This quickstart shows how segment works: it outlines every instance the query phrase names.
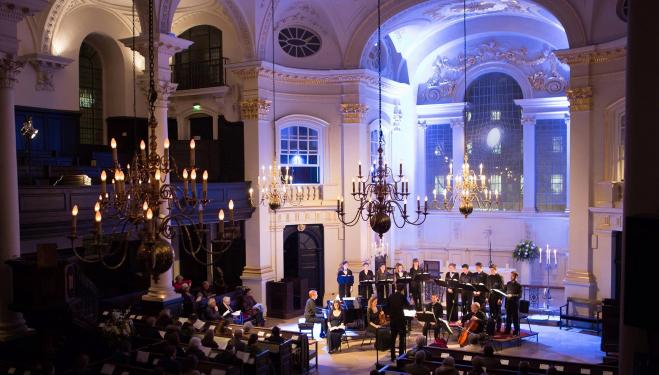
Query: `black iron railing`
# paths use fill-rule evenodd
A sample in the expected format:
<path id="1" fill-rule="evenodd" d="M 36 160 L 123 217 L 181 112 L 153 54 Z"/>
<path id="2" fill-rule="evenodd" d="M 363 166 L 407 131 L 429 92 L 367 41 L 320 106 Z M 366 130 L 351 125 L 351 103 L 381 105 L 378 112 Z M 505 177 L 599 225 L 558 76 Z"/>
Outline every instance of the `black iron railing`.
<path id="1" fill-rule="evenodd" d="M 222 86 L 226 85 L 226 68 L 227 58 L 221 58 L 211 60 L 182 63 L 176 63 L 171 65 L 172 75 L 172 81 L 178 84 L 177 90 L 183 90 Z"/>

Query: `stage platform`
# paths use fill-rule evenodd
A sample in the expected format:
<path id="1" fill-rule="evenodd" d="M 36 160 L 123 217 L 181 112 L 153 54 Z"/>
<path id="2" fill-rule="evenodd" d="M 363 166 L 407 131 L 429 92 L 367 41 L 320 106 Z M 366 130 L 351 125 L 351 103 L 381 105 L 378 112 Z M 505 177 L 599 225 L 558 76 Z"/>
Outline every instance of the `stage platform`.
<path id="1" fill-rule="evenodd" d="M 556 326 L 539 325 L 531 324 L 532 335 L 528 334 L 518 339 L 513 339 L 501 336 L 502 343 L 495 345 L 495 349 L 499 352 L 506 355 L 583 363 L 602 363 L 605 353 L 600 351 L 600 337 L 591 331 L 576 328 L 560 330 Z M 331 355 L 328 353 L 325 340 L 319 340 L 319 374 L 353 373 L 366 374 L 372 369 L 376 359 L 376 353 L 372 343 L 361 346 L 362 338 L 356 333 L 352 331 L 349 335 L 349 347 L 345 344 L 341 351 Z M 286 330 L 297 330 L 297 319 L 281 320 L 272 318 L 267 320 L 267 326 L 277 325 Z M 421 336 L 421 325 L 414 321 L 413 330 L 407 340 L 407 348 L 413 347 L 416 337 Z M 448 348 L 474 353 L 478 353 L 482 348 L 460 347 L 453 337 L 448 344 Z M 380 363 L 389 363 L 389 351 L 378 354 Z M 314 332 L 316 339 L 319 335 L 319 325 L 316 325 Z M 524 324 L 527 329 L 521 332 L 529 332 L 528 325 Z"/>

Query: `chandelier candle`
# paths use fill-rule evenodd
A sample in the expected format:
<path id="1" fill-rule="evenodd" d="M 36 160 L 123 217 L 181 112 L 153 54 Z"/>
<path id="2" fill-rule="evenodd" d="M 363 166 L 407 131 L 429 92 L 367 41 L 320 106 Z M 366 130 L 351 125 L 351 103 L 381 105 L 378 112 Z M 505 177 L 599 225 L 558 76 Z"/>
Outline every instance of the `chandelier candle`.
<path id="1" fill-rule="evenodd" d="M 107 175 L 104 169 L 101 173 L 100 177 L 101 181 L 101 196 L 104 197 L 106 193 L 106 185 Z"/>
<path id="2" fill-rule="evenodd" d="M 164 168 L 166 171 L 169 167 L 169 154 L 170 142 L 168 138 L 164 140 L 164 145 L 163 143 L 164 149 L 163 158 Z"/>
<path id="3" fill-rule="evenodd" d="M 94 219 L 95 217 L 95 231 L 97 236 L 100 237 L 102 234 L 102 227 L 101 223 L 102 219 L 102 215 L 101 215 L 100 211 L 96 211 L 95 214 Z"/>
<path id="4" fill-rule="evenodd" d="M 140 161 L 143 163 L 145 163 L 146 155 L 146 145 L 143 139 L 140 142 L 139 148 L 140 146 Z"/>
<path id="5" fill-rule="evenodd" d="M 195 161 L 195 146 L 196 148 L 195 140 L 191 138 L 189 146 L 190 150 L 190 166 L 192 171 L 194 171 L 196 159 Z"/>
<path id="6" fill-rule="evenodd" d="M 184 184 L 184 197 L 187 197 L 188 195 L 189 186 L 188 183 L 188 177 L 189 177 L 187 169 L 183 169 L 182 176 Z"/>
<path id="7" fill-rule="evenodd" d="M 190 177 L 191 181 L 191 187 L 192 199 L 195 200 L 196 200 L 197 193 L 196 186 L 196 170 L 193 168 L 191 171 Z"/>
<path id="8" fill-rule="evenodd" d="M 222 233 L 224 232 L 224 225 L 225 215 L 223 209 L 220 209 L 218 214 L 219 224 L 219 232 Z"/>
<path id="9" fill-rule="evenodd" d="M 118 164 L 117 145 L 116 140 L 113 138 L 112 138 L 110 144 L 112 152 L 112 157 L 113 163 L 116 167 Z"/>
<path id="10" fill-rule="evenodd" d="M 202 175 L 202 199 L 204 202 L 207 201 L 207 191 L 208 185 L 207 187 L 208 173 L 205 169 Z"/>
<path id="11" fill-rule="evenodd" d="M 234 204 L 233 200 L 229 200 L 228 209 L 229 207 L 229 216 L 230 222 L 233 226 L 234 222 Z"/>
<path id="12" fill-rule="evenodd" d="M 74 205 L 71 212 L 72 216 L 72 225 L 71 232 L 72 236 L 76 236 L 77 230 L 77 224 L 78 206 L 76 205 Z"/>

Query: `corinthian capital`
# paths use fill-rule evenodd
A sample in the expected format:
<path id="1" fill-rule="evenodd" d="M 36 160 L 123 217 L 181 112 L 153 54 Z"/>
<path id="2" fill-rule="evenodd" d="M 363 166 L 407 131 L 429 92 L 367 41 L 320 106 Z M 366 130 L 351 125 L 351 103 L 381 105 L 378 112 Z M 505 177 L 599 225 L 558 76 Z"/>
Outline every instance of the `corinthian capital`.
<path id="1" fill-rule="evenodd" d="M 345 104 L 341 104 L 340 109 L 344 123 L 359 123 L 363 121 L 364 116 L 368 110 L 368 106 L 366 104 L 356 103 L 347 103 Z"/>
<path id="2" fill-rule="evenodd" d="M 567 90 L 567 97 L 570 103 L 570 109 L 572 112 L 579 111 L 587 111 L 591 110 L 592 106 L 592 95 L 593 97 L 592 87 L 588 86 L 583 87 L 571 88 Z"/>
<path id="3" fill-rule="evenodd" d="M 17 81 L 17 77 L 24 65 L 24 61 L 19 61 L 9 55 L 8 57 L 0 58 L 0 88 L 13 88 L 16 81 Z"/>
<path id="4" fill-rule="evenodd" d="M 271 102 L 270 100 L 255 98 L 251 98 L 240 101 L 240 108 L 241 118 L 244 120 L 266 120 L 271 107 Z"/>

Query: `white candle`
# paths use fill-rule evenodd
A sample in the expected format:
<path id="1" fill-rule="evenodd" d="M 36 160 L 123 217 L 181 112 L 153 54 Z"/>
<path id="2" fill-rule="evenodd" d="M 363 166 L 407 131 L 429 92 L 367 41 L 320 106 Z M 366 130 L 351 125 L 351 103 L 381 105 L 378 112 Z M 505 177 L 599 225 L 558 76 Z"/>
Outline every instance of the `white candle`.
<path id="1" fill-rule="evenodd" d="M 554 264 L 557 264 L 557 249 L 554 249 Z"/>
<path id="2" fill-rule="evenodd" d="M 542 253 L 543 249 L 541 248 L 539 248 L 539 252 L 540 256 L 539 259 L 539 263 L 542 263 Z"/>

